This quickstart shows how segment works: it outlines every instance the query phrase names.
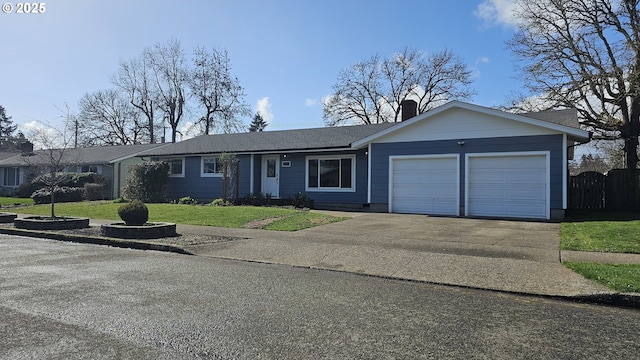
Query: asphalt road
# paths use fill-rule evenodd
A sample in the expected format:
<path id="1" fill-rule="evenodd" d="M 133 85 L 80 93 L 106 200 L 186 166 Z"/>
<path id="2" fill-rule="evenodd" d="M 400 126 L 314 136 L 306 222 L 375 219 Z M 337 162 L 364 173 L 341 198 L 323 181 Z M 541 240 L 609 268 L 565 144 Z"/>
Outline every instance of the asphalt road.
<path id="1" fill-rule="evenodd" d="M 640 350 L 640 311 L 489 292 L 375 278 L 349 274 L 146 251 L 139 251 L 1 235 L 0 240 L 0 359 L 7 359 L 210 359 L 393 359 L 450 358 L 613 359 L 636 358 Z"/>

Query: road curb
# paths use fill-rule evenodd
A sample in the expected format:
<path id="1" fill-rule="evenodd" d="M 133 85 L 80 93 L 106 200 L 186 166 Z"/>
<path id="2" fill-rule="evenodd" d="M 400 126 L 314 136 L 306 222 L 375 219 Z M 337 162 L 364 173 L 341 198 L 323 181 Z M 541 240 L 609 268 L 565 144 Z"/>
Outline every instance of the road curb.
<path id="1" fill-rule="evenodd" d="M 37 238 L 41 238 L 87 244 L 103 245 L 121 248 L 126 248 L 138 250 L 150 250 L 177 253 L 187 255 L 195 255 L 184 249 L 177 246 L 150 243 L 142 241 L 138 241 L 101 237 L 66 234 L 27 230 L 22 229 L 4 228 L 0 228 L 0 234 L 23 236 Z"/>

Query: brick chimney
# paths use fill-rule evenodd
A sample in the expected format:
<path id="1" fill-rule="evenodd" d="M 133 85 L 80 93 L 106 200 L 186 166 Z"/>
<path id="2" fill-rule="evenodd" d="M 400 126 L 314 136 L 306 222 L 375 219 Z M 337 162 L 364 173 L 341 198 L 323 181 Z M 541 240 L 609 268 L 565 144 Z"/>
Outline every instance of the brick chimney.
<path id="1" fill-rule="evenodd" d="M 403 100 L 401 103 L 401 121 L 404 121 L 411 118 L 416 116 L 417 114 L 417 102 L 413 100 Z"/>

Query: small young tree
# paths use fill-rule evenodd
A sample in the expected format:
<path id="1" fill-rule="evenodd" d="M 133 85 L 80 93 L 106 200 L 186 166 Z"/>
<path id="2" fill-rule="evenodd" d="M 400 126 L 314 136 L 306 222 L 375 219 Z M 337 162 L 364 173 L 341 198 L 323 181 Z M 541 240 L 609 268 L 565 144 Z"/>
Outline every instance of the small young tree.
<path id="1" fill-rule="evenodd" d="M 131 175 L 127 179 L 127 183 L 123 191 L 124 197 L 129 200 L 139 200 L 145 203 L 152 203 L 163 202 L 165 199 L 165 186 L 168 180 L 169 166 L 166 162 L 156 161 L 146 161 L 142 163 L 135 165 L 131 168 Z"/>
<path id="2" fill-rule="evenodd" d="M 77 154 L 71 147 L 74 138 L 70 136 L 67 126 L 62 131 L 42 123 L 42 126 L 33 131 L 29 137 L 41 146 L 42 149 L 33 153 L 29 153 L 22 157 L 23 160 L 33 174 L 38 174 L 43 175 L 40 180 L 49 190 L 51 194 L 51 217 L 56 219 L 55 210 L 55 193 L 58 187 L 69 180 L 69 174 L 64 171 L 65 166 L 76 166 L 80 161 Z M 68 112 L 67 117 L 73 116 Z"/>

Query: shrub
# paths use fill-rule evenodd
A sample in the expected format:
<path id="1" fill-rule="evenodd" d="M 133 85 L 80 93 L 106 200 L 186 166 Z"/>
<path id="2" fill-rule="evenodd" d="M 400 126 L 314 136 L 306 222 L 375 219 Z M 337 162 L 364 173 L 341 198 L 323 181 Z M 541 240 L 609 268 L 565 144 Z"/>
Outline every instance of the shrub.
<path id="1" fill-rule="evenodd" d="M 123 221 L 124 221 L 126 225 L 136 226 L 140 226 L 144 224 L 148 221 L 148 208 L 142 201 L 135 200 L 118 207 L 118 214 Z"/>
<path id="2" fill-rule="evenodd" d="M 241 205 L 264 206 L 271 205 L 272 196 L 270 193 L 264 194 L 260 193 L 256 194 L 249 193 L 244 198 L 239 201 Z"/>
<path id="3" fill-rule="evenodd" d="M 114 198 L 113 203 L 128 203 L 128 200 L 127 200 L 123 198 L 120 197 L 115 199 Z"/>
<path id="4" fill-rule="evenodd" d="M 185 196 L 187 197 L 183 197 L 178 200 L 178 204 L 186 204 L 193 205 L 198 204 L 198 201 L 195 199 L 189 196 Z"/>
<path id="5" fill-rule="evenodd" d="M 24 198 L 29 198 L 36 191 L 42 188 L 42 186 L 39 186 L 31 182 L 23 182 L 25 183 L 21 183 L 18 189 L 15 193 L 14 195 L 17 197 Z"/>
<path id="6" fill-rule="evenodd" d="M 103 193 L 104 184 L 94 183 L 85 183 L 83 188 L 84 190 L 83 195 L 85 200 L 93 201 L 94 200 L 100 200 L 104 198 Z"/>
<path id="7" fill-rule="evenodd" d="M 83 199 L 84 188 L 72 187 L 56 187 L 55 190 L 54 199 L 56 203 L 61 202 L 71 202 L 82 201 Z M 31 196 L 35 204 L 46 204 L 51 203 L 51 192 L 49 188 L 43 188 L 34 192 Z"/>
<path id="8" fill-rule="evenodd" d="M 313 208 L 314 202 L 314 200 L 308 197 L 306 193 L 300 192 L 296 192 L 293 197 L 286 200 L 292 205 L 297 208 Z"/>
<path id="9" fill-rule="evenodd" d="M 212 201 L 210 205 L 215 206 L 231 206 L 232 204 L 228 201 L 225 200 L 221 198 L 217 198 Z"/>
<path id="10" fill-rule="evenodd" d="M 131 169 L 131 175 L 127 179 L 127 183 L 123 191 L 124 197 L 131 200 L 139 200 L 146 203 L 165 202 L 165 188 L 168 178 L 169 165 L 165 162 L 151 161 L 146 161 L 141 164 L 134 165 Z"/>

